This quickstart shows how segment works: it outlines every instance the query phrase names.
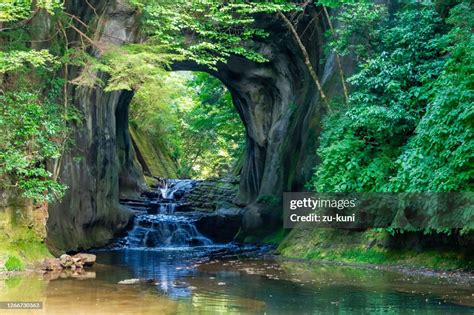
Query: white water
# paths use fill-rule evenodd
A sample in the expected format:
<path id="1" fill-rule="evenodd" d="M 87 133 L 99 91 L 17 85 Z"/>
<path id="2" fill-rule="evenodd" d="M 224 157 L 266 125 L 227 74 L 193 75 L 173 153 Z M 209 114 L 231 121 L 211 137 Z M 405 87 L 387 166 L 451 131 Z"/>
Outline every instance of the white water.
<path id="1" fill-rule="evenodd" d="M 160 192 L 163 199 L 174 199 L 175 197 L 175 193 L 180 190 L 184 191 L 188 191 L 195 183 L 197 181 L 187 179 L 181 180 L 175 179 L 173 180 L 167 180 L 164 187 L 159 187 L 158 189 Z"/>
<path id="2" fill-rule="evenodd" d="M 136 215 L 133 228 L 128 233 L 121 243 L 125 248 L 150 248 L 173 247 L 205 246 L 212 245 L 212 241 L 204 236 L 196 229 L 195 220 L 192 216 L 178 215 L 175 212 L 177 206 L 177 202 L 174 198 L 177 191 L 182 190 L 185 192 L 192 186 L 194 182 L 190 180 L 174 180 L 166 183 L 165 188 L 160 188 L 161 194 L 164 200 L 158 202 L 159 210 L 159 214 L 137 213 Z"/>

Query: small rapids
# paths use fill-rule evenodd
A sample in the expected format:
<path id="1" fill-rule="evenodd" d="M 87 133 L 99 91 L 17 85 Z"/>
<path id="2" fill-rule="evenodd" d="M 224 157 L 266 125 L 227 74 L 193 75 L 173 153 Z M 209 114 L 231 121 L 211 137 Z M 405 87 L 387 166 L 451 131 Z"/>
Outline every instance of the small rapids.
<path id="1" fill-rule="evenodd" d="M 197 246 L 213 245 L 212 241 L 201 234 L 196 228 L 192 218 L 177 215 L 160 213 L 155 215 L 145 214 L 137 215 L 134 220 L 134 227 L 124 239 L 123 246 L 129 248 L 145 248 L 168 247 Z"/>
<path id="2" fill-rule="evenodd" d="M 177 213 L 176 210 L 180 199 L 196 182 L 192 180 L 168 180 L 163 187 L 156 188 L 159 192 L 157 201 L 152 200 L 147 208 L 143 208 L 135 205 L 134 209 L 135 215 L 132 227 L 125 236 L 115 242 L 114 247 L 117 248 L 142 249 L 159 248 L 178 248 L 194 246 L 210 246 L 215 244 L 210 239 L 202 235 L 197 229 L 195 225 L 196 217 L 192 212 L 184 213 Z"/>

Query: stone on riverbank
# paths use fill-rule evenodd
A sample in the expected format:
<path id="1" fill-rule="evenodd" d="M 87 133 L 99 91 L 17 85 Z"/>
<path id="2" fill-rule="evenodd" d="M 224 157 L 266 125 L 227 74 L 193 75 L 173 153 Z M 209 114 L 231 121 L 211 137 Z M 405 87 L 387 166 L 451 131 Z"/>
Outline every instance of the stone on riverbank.
<path id="1" fill-rule="evenodd" d="M 77 258 L 81 260 L 84 266 L 91 266 L 95 264 L 96 260 L 96 255 L 92 254 L 82 253 L 81 253 L 74 255 L 73 258 Z"/>
<path id="2" fill-rule="evenodd" d="M 55 258 L 51 258 L 49 259 L 45 259 L 43 262 L 42 269 L 48 271 L 58 271 L 63 269 L 63 268 L 59 260 Z"/>
<path id="3" fill-rule="evenodd" d="M 127 285 L 131 285 L 140 283 L 140 279 L 135 278 L 133 279 L 129 279 L 123 280 L 118 282 L 118 284 Z"/>
<path id="4" fill-rule="evenodd" d="M 96 260 L 96 255 L 80 253 L 73 256 L 66 254 L 61 255 L 59 258 L 52 258 L 43 260 L 42 270 L 49 271 L 59 271 L 65 269 L 69 269 L 74 270 L 92 266 Z"/>
<path id="5" fill-rule="evenodd" d="M 118 284 L 125 285 L 131 285 L 140 284 L 153 283 L 153 280 L 149 279 L 143 279 L 133 278 L 131 279 L 126 279 L 118 282 Z"/>

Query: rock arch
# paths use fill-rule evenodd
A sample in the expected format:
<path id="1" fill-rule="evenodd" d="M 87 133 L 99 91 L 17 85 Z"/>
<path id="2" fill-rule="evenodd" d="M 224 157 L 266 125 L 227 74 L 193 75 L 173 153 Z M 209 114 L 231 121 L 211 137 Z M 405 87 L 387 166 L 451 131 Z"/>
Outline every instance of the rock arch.
<path id="1" fill-rule="evenodd" d="M 301 189 L 310 176 L 317 161 L 316 152 L 321 120 L 324 111 L 319 101 L 319 97 L 298 47 L 282 22 L 276 19 L 266 18 L 264 27 L 270 32 L 270 36 L 264 40 L 255 44 L 257 49 L 268 58 L 269 62 L 258 64 L 236 56 L 231 57 L 226 64 L 219 64 L 215 72 L 189 62 L 182 62 L 174 65 L 174 70 L 195 70 L 206 71 L 220 79 L 228 88 L 247 131 L 247 143 L 244 163 L 241 176 L 239 202 L 249 206 L 243 224 L 248 231 L 279 224 L 280 217 L 276 205 L 264 205 L 258 201 L 268 196 L 281 197 L 282 192 Z M 64 200 L 50 206 L 48 225 L 48 245 L 54 251 L 93 247 L 103 244 L 126 225 L 131 214 L 118 204 L 119 194 L 139 188 L 139 169 L 136 164 L 128 130 L 128 106 L 133 96 L 133 92 L 121 91 L 106 93 L 100 88 L 71 87 L 69 91 L 74 104 L 84 115 L 83 124 L 75 126 L 75 144 L 73 149 L 64 156 L 61 179 L 69 188 Z M 138 41 L 137 18 L 134 11 L 122 0 L 115 0 L 100 8 L 103 12 L 100 26 L 95 33 L 100 45 L 116 44 Z M 340 94 L 339 81 L 333 55 L 323 55 L 323 41 L 324 23 L 320 21 L 316 11 L 309 10 L 307 18 L 316 20 L 310 32 L 306 32 L 302 39 L 307 48 L 314 66 L 329 97 Z M 88 22 L 95 12 L 77 0 L 66 1 L 66 10 Z M 77 75 L 79 67 L 70 70 L 70 79 Z M 97 7 L 104 2 L 96 0 Z"/>

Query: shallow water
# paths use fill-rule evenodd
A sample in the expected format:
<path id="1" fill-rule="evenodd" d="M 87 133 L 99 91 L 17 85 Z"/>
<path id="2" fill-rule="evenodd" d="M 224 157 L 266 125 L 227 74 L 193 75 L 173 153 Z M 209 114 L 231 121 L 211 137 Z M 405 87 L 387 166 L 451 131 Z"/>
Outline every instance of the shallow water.
<path id="1" fill-rule="evenodd" d="M 408 276 L 396 273 L 330 265 L 323 265 L 245 258 L 207 259 L 209 252 L 218 251 L 220 247 L 210 248 L 180 248 L 156 250 L 138 250 L 127 249 L 97 252 L 99 264 L 82 274 L 67 273 L 41 275 L 37 274 L 0 280 L 0 301 L 43 301 L 43 310 L 0 310 L 0 314 L 263 314 L 380 314 L 474 314 L 474 304 L 473 287 L 468 285 L 455 285 L 438 278 Z M 129 285 L 117 284 L 120 280 L 138 278 L 142 280 L 139 284 Z"/>

